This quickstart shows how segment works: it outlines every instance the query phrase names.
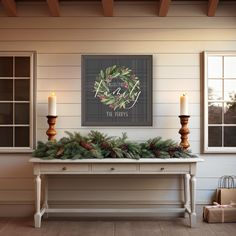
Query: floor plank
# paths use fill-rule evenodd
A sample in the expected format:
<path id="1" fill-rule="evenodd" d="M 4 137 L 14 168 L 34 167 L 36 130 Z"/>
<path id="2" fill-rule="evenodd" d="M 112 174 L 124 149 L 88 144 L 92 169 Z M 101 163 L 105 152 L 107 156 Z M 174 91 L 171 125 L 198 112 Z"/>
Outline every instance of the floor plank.
<path id="1" fill-rule="evenodd" d="M 118 219 L 89 219 L 77 218 L 67 219 L 55 218 L 43 219 L 42 226 L 39 230 L 33 227 L 33 218 L 0 218 L 0 236 L 232 236 L 236 235 L 236 223 L 218 223 L 210 224 L 203 222 L 201 218 L 198 219 L 196 228 L 190 228 L 188 224 L 189 222 L 188 218 L 181 218 L 165 220 L 153 220 L 148 219 L 142 220 L 126 219 L 122 220 Z"/>

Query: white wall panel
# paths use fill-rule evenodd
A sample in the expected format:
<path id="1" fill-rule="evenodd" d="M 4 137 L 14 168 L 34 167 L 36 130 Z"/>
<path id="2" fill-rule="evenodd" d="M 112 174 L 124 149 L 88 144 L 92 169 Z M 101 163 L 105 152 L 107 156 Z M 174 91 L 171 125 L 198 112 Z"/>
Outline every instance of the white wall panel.
<path id="1" fill-rule="evenodd" d="M 38 79 L 37 82 L 37 87 L 38 91 L 76 91 L 80 91 L 81 89 L 81 80 L 79 79 L 71 79 L 67 78 L 61 79 L 63 78 L 50 79 L 46 79 Z M 74 75 L 77 76 L 78 76 L 78 74 Z"/>
<path id="2" fill-rule="evenodd" d="M 13 32 L 12 29 L 0 29 L 0 34 L 1 36 L 0 41 L 5 41 L 14 39 L 16 41 L 74 41 L 78 40 L 83 41 L 125 41 L 129 40 L 136 41 L 155 41 L 166 41 L 195 40 L 206 41 L 210 40 L 214 41 L 217 36 L 217 40 L 236 40 L 236 30 L 228 29 L 15 29 Z"/>
<path id="3" fill-rule="evenodd" d="M 175 17 L 173 16 L 164 18 L 160 17 L 154 16 L 147 16 L 144 21 L 142 17 L 129 17 L 131 16 L 123 17 L 116 17 L 108 18 L 99 16 L 87 17 L 79 17 L 81 16 L 73 17 L 61 17 L 57 18 L 45 17 L 46 18 L 34 16 L 30 18 L 30 22 L 28 17 L 22 16 L 18 18 L 16 23 L 15 18 L 2 18 L 0 22 L 0 28 L 3 29 L 70 29 L 111 29 L 119 28 L 126 29 L 235 29 L 236 27 L 235 25 L 236 17 L 232 17 L 228 16 L 222 21 L 221 17 L 195 17 L 191 16 L 191 20 L 186 20 L 186 17 L 181 16 Z M 0 11 L 2 10 L 0 7 Z"/>
<path id="4" fill-rule="evenodd" d="M 102 54 L 115 54 L 113 53 L 122 54 L 120 53 L 127 54 L 128 51 L 130 54 L 134 54 L 163 53 L 199 53 L 205 50 L 233 50 L 235 46 L 235 40 L 225 41 L 221 40 L 215 41 L 176 41 L 171 43 L 167 41 L 149 41 L 148 43 L 145 41 L 112 41 L 114 42 L 108 41 L 66 41 L 61 42 L 57 41 L 52 42 L 32 41 L 21 41 L 17 42 L 13 39 L 10 41 L 4 41 L 0 42 L 0 50 L 19 50 L 30 50 L 30 51 L 34 50 L 40 53 L 48 53 L 49 51 L 52 53 L 76 53 L 91 54 L 95 53 Z"/>
<path id="5" fill-rule="evenodd" d="M 194 2 L 186 1 L 171 4 L 168 17 L 157 17 L 157 3 L 144 1 L 146 2 L 120 2 L 115 4 L 114 17 L 110 18 L 103 17 L 101 3 L 86 3 L 64 2 L 60 3 L 62 17 L 58 18 L 49 17 L 49 11 L 45 1 L 34 4 L 26 2 L 17 3 L 19 18 L 0 17 L 0 51 L 24 51 L 31 50 L 37 52 L 37 140 L 47 140 L 46 133 L 47 97 L 51 91 L 56 91 L 58 100 L 57 138 L 65 136 L 65 131 L 77 131 L 85 134 L 94 129 L 112 135 L 119 135 L 126 131 L 130 139 L 141 141 L 158 136 L 165 138 L 171 138 L 178 142 L 181 140 L 178 131 L 180 127 L 179 118 L 179 96 L 186 91 L 190 101 L 189 107 L 191 117 L 189 121 L 190 133 L 189 139 L 192 151 L 199 154 L 202 140 L 200 119 L 202 115 L 200 111 L 200 54 L 206 50 L 229 51 L 236 50 L 236 6 L 235 2 L 220 3 L 215 17 L 206 17 L 207 3 L 199 1 Z M 153 54 L 153 116 L 153 127 L 81 127 L 81 54 Z M 149 176 L 145 177 L 114 176 L 110 178 L 103 176 L 96 178 L 92 177 L 70 177 L 63 178 L 58 176 L 50 179 L 49 184 L 51 190 L 49 196 L 51 201 L 67 204 L 69 199 L 75 201 L 82 200 L 81 205 L 88 205 L 90 200 L 93 204 L 133 204 L 149 203 L 162 204 L 179 204 L 182 200 L 182 181 L 178 176 L 160 177 Z M 7 210 L 12 206 L 29 214 L 32 210 L 32 203 L 34 199 L 32 166 L 28 161 L 31 155 L 17 154 L 0 154 L 0 216 L 7 216 L 15 212 Z M 217 154 L 213 155 L 200 155 L 206 160 L 198 167 L 197 200 L 199 204 L 210 203 L 214 197 L 218 179 L 222 175 L 236 175 L 236 155 Z M 0 16 L 6 15 L 0 4 Z"/>
<path id="6" fill-rule="evenodd" d="M 66 79 L 68 78 L 73 79 L 80 78 L 81 76 L 81 72 L 80 67 L 71 66 L 69 67 L 57 66 L 59 67 L 51 66 L 47 66 L 43 67 L 38 67 L 37 72 L 37 78 L 40 79 L 49 79 L 53 78 L 60 79 Z"/>

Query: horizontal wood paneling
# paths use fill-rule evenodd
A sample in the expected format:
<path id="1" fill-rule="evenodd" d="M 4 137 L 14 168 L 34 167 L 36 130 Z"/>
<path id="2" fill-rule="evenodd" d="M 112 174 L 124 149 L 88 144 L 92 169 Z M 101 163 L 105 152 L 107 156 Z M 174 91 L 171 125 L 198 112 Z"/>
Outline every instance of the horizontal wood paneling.
<path id="1" fill-rule="evenodd" d="M 164 18 L 153 16 L 155 17 L 146 17 L 145 20 L 141 17 L 129 17 L 114 17 L 110 18 L 100 17 L 64 17 L 58 18 L 44 17 L 46 18 L 38 17 L 34 17 L 30 18 L 30 22 L 28 17 L 22 17 L 18 18 L 16 23 L 15 19 L 9 18 L 2 18 L 0 22 L 0 29 L 122 29 L 188 29 L 235 29 L 236 27 L 235 25 L 236 17 L 225 17 L 223 21 L 220 17 L 210 18 L 212 17 L 195 17 L 191 16 L 191 21 L 185 19 L 187 18 L 182 16 L 176 17 L 168 17 Z"/>
<path id="2" fill-rule="evenodd" d="M 7 51 L 16 50 L 30 50 L 30 51 L 34 50 L 40 53 L 77 53 L 92 54 L 96 53 L 103 54 L 127 54 L 128 51 L 130 55 L 131 54 L 136 54 L 169 53 L 195 53 L 199 53 L 205 50 L 213 51 L 217 49 L 218 51 L 222 51 L 233 50 L 235 47 L 235 40 L 227 41 L 220 40 L 214 41 L 176 41 L 171 43 L 171 40 L 161 41 L 155 41 L 155 40 L 147 42 L 147 41 L 93 41 L 65 41 L 61 42 L 57 41 L 52 42 L 30 41 L 17 41 L 13 39 L 8 41 L 0 42 L 0 50 L 9 50 Z"/>
<path id="3" fill-rule="evenodd" d="M 181 78 L 177 80 L 177 78 L 171 79 L 167 78 L 163 79 L 159 78 L 161 79 L 154 79 L 153 82 L 153 90 L 156 91 L 178 91 L 182 92 L 189 91 L 199 91 L 200 89 L 200 80 L 196 79 L 181 79 Z M 80 91 L 81 89 L 81 81 L 80 79 L 58 78 L 45 79 L 47 78 L 43 79 L 38 79 L 37 82 L 37 87 L 39 91 L 53 91 L 51 90 L 58 91 Z M 78 73 L 73 76 L 78 76 Z"/>
<path id="4" fill-rule="evenodd" d="M 60 190 L 64 191 L 69 190 L 86 190 L 90 191 L 97 190 L 140 190 L 138 189 L 147 190 L 159 190 L 157 189 L 166 190 L 170 189 L 173 190 L 178 190 L 179 188 L 183 190 L 183 179 L 179 176 L 138 176 L 109 176 L 109 178 L 103 174 L 102 176 L 57 176 L 49 177 L 49 189 L 54 190 Z M 0 182 L 0 191 L 27 191 L 34 190 L 34 181 L 32 177 L 23 178 L 21 177 L 16 177 L 12 178 L 6 177 L 1 177 Z M 197 190 L 215 190 L 218 186 L 218 177 L 204 177 L 198 176 L 197 185 Z"/>
<path id="5" fill-rule="evenodd" d="M 164 104 L 172 103 L 177 104 L 178 102 L 179 97 L 183 91 L 182 87 L 179 91 L 164 91 L 156 90 L 158 91 L 153 91 L 153 102 L 156 103 L 166 103 Z M 71 103 L 71 104 L 76 103 L 81 103 L 81 91 L 61 91 L 56 90 L 57 100 L 58 103 L 62 104 L 66 104 Z M 47 104 L 47 98 L 50 93 L 50 91 L 40 90 L 42 91 L 38 91 L 37 95 L 37 99 L 38 103 L 42 103 Z M 191 103 L 200 103 L 200 95 L 199 91 L 188 91 L 189 101 Z"/>
<path id="6" fill-rule="evenodd" d="M 74 66 L 66 67 L 61 66 L 57 67 L 51 67 L 47 66 L 49 67 L 38 67 L 37 72 L 37 78 L 39 79 L 44 78 L 48 79 L 55 78 L 59 79 L 61 78 L 65 79 L 69 78 L 72 79 L 76 79 L 81 78 L 81 68 L 79 67 L 72 67 Z"/>
<path id="7" fill-rule="evenodd" d="M 62 199 L 69 201 L 105 201 L 109 204 L 109 201 L 117 201 L 121 202 L 130 201 L 157 201 L 170 202 L 176 202 L 181 201 L 182 197 L 182 192 L 177 190 L 149 190 L 141 191 L 143 190 L 135 191 L 125 191 L 127 190 L 119 191 L 98 191 L 94 190 L 91 195 L 86 191 L 78 191 L 49 191 L 49 198 L 53 201 L 59 201 Z M 198 190 L 196 198 L 201 200 L 199 203 L 205 202 L 208 198 L 212 199 L 214 195 L 215 191 L 207 190 Z"/>
<path id="8" fill-rule="evenodd" d="M 3 178 L 8 178 L 27 177 L 32 177 L 33 175 L 32 164 L 28 162 L 28 161 L 31 156 L 30 154 L 1 154 L 0 157 L 0 178 L 5 177 Z"/>
<path id="9" fill-rule="evenodd" d="M 179 114 L 179 104 L 153 104 L 153 115 L 156 116 L 173 116 L 177 117 Z M 81 114 L 81 104 L 58 104 L 57 107 L 57 112 L 59 116 L 80 116 Z M 199 116 L 200 114 L 200 104 L 191 104 L 190 108 L 189 109 L 189 114 L 193 116 Z M 46 116 L 48 111 L 48 107 L 47 104 L 38 104 L 37 115 L 40 116 Z"/>
<path id="10" fill-rule="evenodd" d="M 159 136 L 163 138 L 164 139 L 173 139 L 177 141 L 178 141 L 180 137 L 178 133 L 179 129 L 155 129 L 150 127 L 149 129 L 138 129 L 137 127 L 131 128 L 129 127 L 121 129 L 117 127 L 118 128 L 102 128 L 104 127 L 98 128 L 90 128 L 82 127 L 84 128 L 68 129 L 70 128 L 61 129 L 57 128 L 57 137 L 58 139 L 64 136 L 65 136 L 65 131 L 74 132 L 80 132 L 80 133 L 85 135 L 86 133 L 87 135 L 90 130 L 97 130 L 101 132 L 105 133 L 111 136 L 121 136 L 123 132 L 127 132 L 127 134 L 130 140 L 142 140 L 142 141 Z M 198 141 L 199 143 L 200 135 L 199 129 L 192 129 L 188 139 L 191 141 Z M 38 140 L 43 140 L 47 139 L 46 134 L 45 136 L 46 129 L 38 129 L 37 132 L 37 136 Z"/>
<path id="11" fill-rule="evenodd" d="M 7 190 L 3 190 L 5 191 L 0 191 L 0 202 L 5 202 L 3 201 L 12 202 L 16 201 L 19 202 L 30 202 L 34 201 L 34 190 L 13 190 L 11 191 Z"/>
<path id="12" fill-rule="evenodd" d="M 14 191 L 18 190 L 23 191 L 21 190 L 25 191 L 34 190 L 34 181 L 32 177 L 26 178 L 22 178 L 16 177 L 18 178 L 1 178 L 0 181 L 0 191 L 7 191 L 11 190 Z"/>
<path id="13" fill-rule="evenodd" d="M 67 176 L 61 177 L 61 176 L 49 178 L 49 188 L 52 190 L 88 190 L 90 191 L 94 189 L 97 190 L 107 190 L 105 189 L 114 190 L 138 190 L 142 185 L 142 189 L 149 190 L 157 190 L 159 189 L 164 190 L 169 189 L 174 190 L 178 190 L 180 187 L 183 191 L 183 179 L 179 175 L 175 176 L 122 176 L 110 176 L 108 179 L 106 176 L 76 177 Z M 198 177 L 197 184 L 198 182 L 197 189 L 200 190 L 215 190 L 218 185 L 218 178 L 216 177 L 209 178 L 203 177 Z"/>
<path id="14" fill-rule="evenodd" d="M 32 215 L 34 212 L 34 205 L 32 202 L 28 203 L 17 202 L 19 203 L 15 204 L 14 204 L 11 202 L 8 203 L 4 202 L 0 204 L 0 217 L 27 217 L 32 216 Z"/>
<path id="15" fill-rule="evenodd" d="M 140 142 L 153 137 L 160 136 L 180 141 L 178 132 L 180 125 L 178 116 L 179 112 L 179 96 L 184 92 L 188 92 L 190 103 L 190 145 L 194 153 L 200 153 L 201 138 L 200 113 L 200 53 L 206 50 L 236 50 L 236 2 L 221 2 L 216 13 L 216 17 L 206 17 L 208 3 L 199 1 L 172 2 L 169 10 L 168 17 L 157 17 L 157 2 L 115 2 L 114 13 L 115 17 L 109 18 L 104 18 L 100 2 L 90 3 L 79 3 L 61 1 L 61 18 L 51 18 L 45 1 L 36 4 L 26 3 L 17 3 L 19 18 L 1 17 L 0 21 L 0 51 L 21 51 L 32 50 L 37 52 L 37 140 L 47 140 L 46 133 L 47 97 L 51 91 L 56 91 L 58 99 L 58 117 L 56 127 L 58 132 L 57 139 L 65 135 L 64 131 L 78 131 L 84 134 L 88 133 L 91 128 L 113 135 L 119 135 L 123 132 L 127 132 L 129 138 Z M 153 72 L 154 76 L 153 85 L 153 127 L 81 127 L 81 54 L 153 54 Z M 144 205 L 152 207 L 152 204 L 178 204 L 182 202 L 182 181 L 178 176 L 158 177 L 152 176 L 134 177 L 126 176 L 113 176 L 109 178 L 105 176 L 90 176 L 64 177 L 58 176 L 49 179 L 50 195 L 50 203 L 66 204 L 74 204 L 100 206 Z M 8 154 L 0 154 L 0 202 L 1 216 L 9 216 L 9 204 L 18 204 L 17 208 L 26 212 L 32 212 L 32 205 L 34 197 L 32 165 L 28 163 L 30 155 Z M 197 204 L 210 203 L 214 198 L 219 176 L 226 175 L 236 175 L 235 169 L 236 163 L 235 155 L 201 155 L 206 161 L 199 164 L 197 176 Z M 3 10 L 0 3 L 0 16 L 6 16 Z"/>
<path id="16" fill-rule="evenodd" d="M 215 154 L 211 155 L 204 155 L 205 161 L 203 165 L 203 163 L 199 163 L 199 165 L 198 176 L 207 177 L 219 177 L 225 175 L 235 175 L 235 162 L 236 162 L 235 158 L 235 154 L 228 155 L 218 154 Z"/>
<path id="17" fill-rule="evenodd" d="M 178 117 L 174 117 L 162 116 L 164 117 L 159 116 L 155 116 L 154 118 L 153 116 L 153 128 L 166 129 L 176 129 L 180 128 L 180 121 Z M 68 129 L 66 128 L 76 129 L 81 123 L 81 117 L 79 116 L 61 116 L 57 118 L 56 127 L 62 129 L 60 128 Z M 200 127 L 200 117 L 196 116 L 197 117 L 191 117 L 189 120 L 189 125 L 190 129 L 199 129 Z M 47 118 L 43 116 L 41 116 L 37 118 L 37 127 L 40 129 L 47 129 L 48 127 L 47 122 Z M 143 130 L 147 129 L 144 127 L 139 127 L 139 129 Z M 135 130 L 138 127 L 134 127 Z"/>
<path id="18" fill-rule="evenodd" d="M 160 79 L 169 78 L 178 78 L 195 79 L 199 79 L 199 66 L 154 66 L 153 69 L 153 75 L 154 79 L 156 78 Z M 59 78 L 66 79 L 68 78 L 72 79 L 76 79 L 81 78 L 81 67 L 77 66 L 78 67 L 72 66 L 41 66 L 39 67 L 38 68 L 37 75 L 38 79 L 50 79 L 54 78 L 61 79 Z"/>
<path id="19" fill-rule="evenodd" d="M 6 41 L 14 39 L 16 41 L 74 41 L 78 40 L 85 41 L 118 41 L 116 40 L 123 41 L 131 40 L 134 41 L 154 41 L 152 40 L 163 41 L 167 40 L 170 41 L 184 41 L 193 40 L 206 41 L 213 40 L 211 41 L 220 40 L 236 40 L 236 29 L 14 29 L 14 31 L 11 29 L 0 29 L 0 34 L 1 36 L 0 41 Z"/>
<path id="20" fill-rule="evenodd" d="M 175 54 L 171 53 L 169 54 L 153 54 L 153 62 L 154 66 L 186 66 L 184 67 L 191 66 L 199 66 L 200 62 L 200 57 L 198 53 L 194 54 Z M 50 67 L 51 66 L 67 66 L 71 67 L 77 66 L 81 66 L 81 55 L 79 54 L 74 53 L 66 54 L 67 53 L 61 54 L 57 54 L 39 53 L 37 56 L 37 65 L 41 67 L 42 66 Z"/>

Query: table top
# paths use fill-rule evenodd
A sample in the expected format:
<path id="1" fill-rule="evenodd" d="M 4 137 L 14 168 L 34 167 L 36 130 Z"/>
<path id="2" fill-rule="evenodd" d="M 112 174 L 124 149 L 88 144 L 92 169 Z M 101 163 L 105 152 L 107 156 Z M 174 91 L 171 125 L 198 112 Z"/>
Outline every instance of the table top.
<path id="1" fill-rule="evenodd" d="M 55 163 L 59 163 L 57 164 L 64 163 L 69 163 L 73 164 L 73 163 L 77 164 L 82 163 L 118 163 L 116 164 L 123 163 L 170 163 L 192 163 L 203 162 L 204 160 L 205 159 L 199 158 L 167 158 L 163 159 L 157 158 L 142 158 L 137 160 L 135 159 L 115 158 L 94 159 L 93 158 L 89 159 L 78 159 L 74 160 L 68 159 L 63 160 L 59 159 L 55 159 L 47 160 L 39 158 L 30 158 L 30 160 L 29 161 L 33 163 L 48 163 L 46 164 Z"/>

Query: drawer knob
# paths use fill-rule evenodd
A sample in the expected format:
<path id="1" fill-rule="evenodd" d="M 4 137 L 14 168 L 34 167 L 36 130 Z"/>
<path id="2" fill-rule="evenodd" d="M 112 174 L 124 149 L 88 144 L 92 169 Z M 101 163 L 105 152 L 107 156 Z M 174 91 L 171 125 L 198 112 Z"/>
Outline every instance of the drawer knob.
<path id="1" fill-rule="evenodd" d="M 111 167 L 110 170 L 113 171 L 116 169 L 113 167 Z"/>
<path id="2" fill-rule="evenodd" d="M 64 171 L 68 169 L 65 167 L 62 168 L 63 172 Z"/>
<path id="3" fill-rule="evenodd" d="M 164 171 L 164 167 L 161 167 L 160 170 L 163 171 Z"/>

